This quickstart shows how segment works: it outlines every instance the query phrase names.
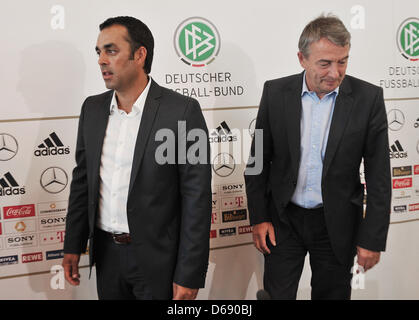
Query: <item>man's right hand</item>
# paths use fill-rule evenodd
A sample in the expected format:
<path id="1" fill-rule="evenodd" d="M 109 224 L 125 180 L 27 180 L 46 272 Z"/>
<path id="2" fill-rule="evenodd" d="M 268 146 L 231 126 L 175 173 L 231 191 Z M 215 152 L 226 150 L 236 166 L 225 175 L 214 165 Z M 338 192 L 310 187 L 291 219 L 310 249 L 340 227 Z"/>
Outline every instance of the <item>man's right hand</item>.
<path id="1" fill-rule="evenodd" d="M 253 241 L 255 246 L 261 253 L 265 254 L 269 254 L 271 253 L 266 243 L 266 235 L 268 235 L 269 239 L 273 246 L 276 246 L 274 228 L 271 222 L 262 222 L 264 223 L 257 224 L 253 226 Z"/>
<path id="2" fill-rule="evenodd" d="M 74 286 L 78 286 L 80 283 L 80 276 L 78 268 L 79 261 L 80 259 L 80 255 L 78 254 L 64 254 L 62 265 L 64 269 L 65 274 L 65 278 L 70 284 Z"/>

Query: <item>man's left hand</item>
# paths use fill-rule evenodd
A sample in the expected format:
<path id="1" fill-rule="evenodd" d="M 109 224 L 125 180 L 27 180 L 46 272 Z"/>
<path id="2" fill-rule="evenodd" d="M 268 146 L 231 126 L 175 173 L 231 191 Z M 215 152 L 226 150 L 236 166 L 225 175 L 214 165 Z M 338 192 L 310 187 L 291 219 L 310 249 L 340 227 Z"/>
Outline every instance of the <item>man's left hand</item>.
<path id="1" fill-rule="evenodd" d="M 380 252 L 371 251 L 357 246 L 357 264 L 363 268 L 365 272 L 373 267 L 379 262 L 380 256 Z"/>
<path id="2" fill-rule="evenodd" d="M 174 283 L 173 284 L 173 300 L 194 300 L 196 297 L 199 289 L 194 289 L 183 287 Z"/>

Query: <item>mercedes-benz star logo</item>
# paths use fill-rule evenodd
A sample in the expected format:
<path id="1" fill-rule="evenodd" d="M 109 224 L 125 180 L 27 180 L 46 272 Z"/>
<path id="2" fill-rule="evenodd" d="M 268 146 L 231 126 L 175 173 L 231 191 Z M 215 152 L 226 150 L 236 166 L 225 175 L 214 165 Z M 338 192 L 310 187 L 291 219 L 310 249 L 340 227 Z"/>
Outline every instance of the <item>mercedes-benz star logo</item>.
<path id="1" fill-rule="evenodd" d="M 403 113 L 399 110 L 397 109 L 393 109 L 389 111 L 387 115 L 388 121 L 389 129 L 393 131 L 397 131 L 401 129 L 403 126 L 405 122 L 405 118 Z"/>
<path id="2" fill-rule="evenodd" d="M 212 167 L 214 172 L 216 174 L 221 177 L 225 177 L 229 176 L 234 172 L 236 164 L 234 159 L 233 156 L 227 153 L 220 153 L 214 158 Z"/>
<path id="3" fill-rule="evenodd" d="M 43 189 L 48 192 L 51 193 L 55 194 L 60 192 L 64 190 L 67 185 L 68 181 L 68 177 L 66 172 L 62 169 L 58 167 L 50 167 L 43 172 L 41 176 L 40 183 Z"/>
<path id="4" fill-rule="evenodd" d="M 0 133 L 0 161 L 6 161 L 12 159 L 17 153 L 18 149 L 18 145 L 17 141 L 14 137 L 9 134 L 5 133 Z"/>

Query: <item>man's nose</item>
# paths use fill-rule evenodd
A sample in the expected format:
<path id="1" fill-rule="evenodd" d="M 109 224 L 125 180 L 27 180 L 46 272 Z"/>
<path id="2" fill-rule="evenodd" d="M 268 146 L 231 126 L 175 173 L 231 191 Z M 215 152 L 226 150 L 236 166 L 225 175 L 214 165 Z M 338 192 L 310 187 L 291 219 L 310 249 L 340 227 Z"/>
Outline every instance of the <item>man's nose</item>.
<path id="1" fill-rule="evenodd" d="M 329 69 L 329 76 L 335 79 L 338 78 L 339 78 L 339 69 L 337 65 L 338 64 L 332 63 Z"/>
<path id="2" fill-rule="evenodd" d="M 109 63 L 108 59 L 107 58 L 107 57 L 104 52 L 101 52 L 99 55 L 98 60 L 98 64 L 101 65 L 105 65 Z"/>

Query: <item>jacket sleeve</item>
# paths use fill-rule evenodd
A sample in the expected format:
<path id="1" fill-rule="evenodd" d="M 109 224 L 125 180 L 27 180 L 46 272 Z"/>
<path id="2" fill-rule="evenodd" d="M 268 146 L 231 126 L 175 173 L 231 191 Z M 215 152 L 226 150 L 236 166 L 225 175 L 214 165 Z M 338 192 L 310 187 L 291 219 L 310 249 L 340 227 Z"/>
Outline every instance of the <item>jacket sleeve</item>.
<path id="1" fill-rule="evenodd" d="M 191 98 L 185 112 L 186 130 L 185 134 L 202 133 L 200 138 L 195 137 L 194 141 L 188 136 L 186 147 L 187 152 L 195 151 L 194 147 L 200 146 L 199 154 L 201 159 L 198 163 L 190 162 L 190 157 L 187 157 L 183 163 L 178 163 L 178 169 L 181 199 L 181 223 L 180 228 L 178 256 L 174 277 L 174 282 L 179 285 L 190 288 L 200 288 L 204 287 L 206 274 L 208 266 L 209 250 L 209 236 L 211 224 L 211 214 L 212 206 L 210 150 L 208 135 L 208 131 L 199 103 Z M 186 136 L 181 137 L 186 140 Z"/>
<path id="2" fill-rule="evenodd" d="M 363 248 L 374 251 L 384 251 L 386 246 L 386 242 L 390 219 L 391 203 L 391 191 L 392 187 L 390 167 L 387 118 L 383 96 L 383 91 L 381 88 L 377 94 L 373 108 L 370 116 L 368 132 L 364 148 L 364 156 L 365 177 L 367 189 L 367 203 L 365 216 L 361 222 L 358 235 L 358 245 Z"/>
<path id="3" fill-rule="evenodd" d="M 250 160 L 253 156 L 253 163 L 248 162 L 244 177 L 245 177 L 247 200 L 248 204 L 249 216 L 251 225 L 258 224 L 264 222 L 270 222 L 271 220 L 268 209 L 268 203 L 270 195 L 269 176 L 271 164 L 272 150 L 272 141 L 269 118 L 269 82 L 266 82 L 264 87 L 260 104 L 256 121 L 255 134 L 252 141 L 250 155 Z M 260 133 L 263 139 L 262 147 L 256 145 L 257 141 L 256 136 Z M 259 173 L 258 170 L 253 170 L 258 163 L 263 165 L 262 169 Z"/>
<path id="4" fill-rule="evenodd" d="M 82 107 L 79 121 L 77 139 L 75 158 L 76 158 L 76 166 L 73 170 L 72 176 L 72 180 L 70 188 L 69 205 L 66 220 L 66 230 L 64 242 L 64 253 L 79 254 L 86 251 L 89 230 L 88 225 L 88 185 L 87 180 L 86 153 L 84 139 L 84 111 L 85 113 L 87 98 Z"/>

